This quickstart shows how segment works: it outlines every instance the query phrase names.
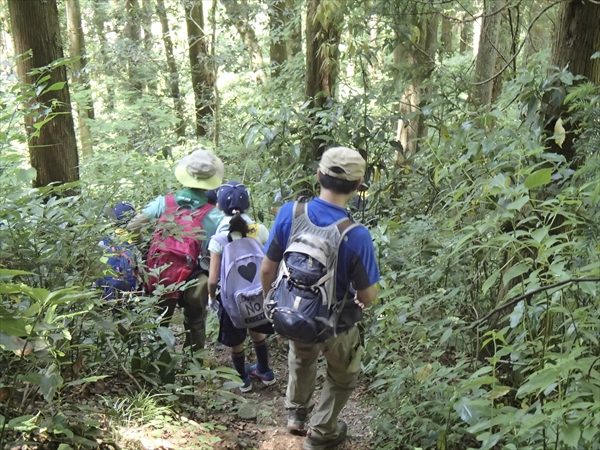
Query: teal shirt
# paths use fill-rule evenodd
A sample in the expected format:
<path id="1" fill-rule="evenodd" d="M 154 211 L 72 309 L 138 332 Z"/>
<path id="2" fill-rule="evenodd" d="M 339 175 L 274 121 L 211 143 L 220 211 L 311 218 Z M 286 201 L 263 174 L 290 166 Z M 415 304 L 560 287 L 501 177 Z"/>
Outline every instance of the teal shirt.
<path id="1" fill-rule="evenodd" d="M 204 218 L 202 223 L 202 227 L 206 234 L 206 239 L 203 243 L 203 249 L 206 250 L 211 237 L 215 234 L 216 230 L 224 215 L 224 213 L 214 206 Z M 147 204 L 143 209 L 143 213 L 148 217 L 158 219 L 165 212 L 166 204 L 164 196 L 159 196 Z M 204 191 L 193 190 L 194 198 L 193 204 L 196 210 L 206 204 L 208 200 Z M 185 200 L 189 193 L 188 188 L 175 194 L 175 198 L 179 206 L 188 202 Z"/>

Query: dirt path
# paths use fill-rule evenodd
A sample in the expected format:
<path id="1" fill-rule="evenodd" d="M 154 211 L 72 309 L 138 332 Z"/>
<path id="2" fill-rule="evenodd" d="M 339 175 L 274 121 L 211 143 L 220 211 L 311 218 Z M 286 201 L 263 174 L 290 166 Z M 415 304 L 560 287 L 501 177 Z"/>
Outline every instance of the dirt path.
<path id="1" fill-rule="evenodd" d="M 226 415 L 210 417 L 228 428 L 221 436 L 223 441 L 212 448 L 226 450 L 253 448 L 264 450 L 277 450 L 300 449 L 304 438 L 286 433 L 287 412 L 284 407 L 284 400 L 287 383 L 287 357 L 288 345 L 286 340 L 275 337 L 270 340 L 270 361 L 278 381 L 270 386 L 265 386 L 258 380 L 253 380 L 253 388 L 251 392 L 242 394 L 248 403 L 241 407 L 256 413 L 256 420 L 241 420 L 236 416 Z M 366 393 L 364 387 L 359 384 L 340 416 L 348 424 L 349 438 L 337 449 L 344 450 L 365 450 L 370 448 L 369 441 L 372 436 L 369 424 L 372 414 L 364 405 L 360 398 Z M 230 365 L 229 350 L 223 347 L 215 347 L 214 354 L 217 361 L 224 365 Z M 320 389 L 325 378 L 325 362 L 321 360 L 318 367 L 317 384 L 315 400 L 318 400 Z M 247 357 L 250 363 L 254 353 L 247 350 Z"/>

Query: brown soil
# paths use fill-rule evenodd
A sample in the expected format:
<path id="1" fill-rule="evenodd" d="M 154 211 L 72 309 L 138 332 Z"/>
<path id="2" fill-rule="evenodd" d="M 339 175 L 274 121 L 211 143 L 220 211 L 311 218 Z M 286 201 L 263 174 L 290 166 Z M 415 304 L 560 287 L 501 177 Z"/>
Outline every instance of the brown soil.
<path id="1" fill-rule="evenodd" d="M 276 336 L 270 339 L 270 364 L 276 375 L 278 381 L 270 386 L 265 386 L 258 380 L 253 380 L 253 387 L 252 391 L 243 395 L 251 407 L 257 408 L 257 422 L 244 422 L 235 417 L 227 416 L 224 425 L 228 426 L 228 433 L 223 435 L 223 442 L 213 448 L 218 449 L 233 449 L 254 448 L 262 450 L 278 450 L 301 449 L 303 437 L 289 434 L 286 429 L 287 413 L 284 407 L 284 401 L 287 384 L 287 358 L 288 346 L 287 341 Z M 361 399 L 365 389 L 360 383 L 339 417 L 348 424 L 349 438 L 337 448 L 341 450 L 363 450 L 371 448 L 369 444 L 372 434 L 368 424 L 373 413 L 367 409 Z M 315 392 L 315 401 L 318 401 L 321 386 L 325 378 L 325 360 L 321 359 L 318 367 L 317 384 Z M 229 349 L 218 346 L 215 350 L 215 357 L 220 364 L 230 365 Z M 249 361 L 253 361 L 254 353 L 249 348 L 246 353 Z M 218 420 L 224 417 L 213 417 Z"/>

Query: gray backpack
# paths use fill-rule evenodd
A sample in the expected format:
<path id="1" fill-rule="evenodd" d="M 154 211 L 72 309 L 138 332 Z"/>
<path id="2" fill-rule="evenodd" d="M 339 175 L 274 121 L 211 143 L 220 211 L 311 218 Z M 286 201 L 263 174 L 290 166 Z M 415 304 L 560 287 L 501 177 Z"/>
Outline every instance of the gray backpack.
<path id="1" fill-rule="evenodd" d="M 255 239 L 251 237 L 243 237 L 237 240 L 232 240 L 229 232 L 225 231 L 214 235 L 213 238 L 223 246 L 223 252 L 221 256 L 220 274 L 221 288 L 221 302 L 235 327 L 240 328 L 253 328 L 268 323 L 264 310 L 264 303 L 262 287 L 260 280 L 260 267 L 264 254 L 263 246 Z"/>
<path id="2" fill-rule="evenodd" d="M 294 216 L 290 235 L 277 278 L 265 299 L 265 308 L 267 316 L 273 323 L 276 332 L 285 337 L 295 341 L 310 343 L 323 342 L 335 334 L 338 320 L 343 309 L 349 291 L 340 302 L 336 297 L 336 279 L 339 247 L 348 232 L 358 225 L 350 218 L 344 218 L 326 227 L 318 227 L 311 222 L 307 213 L 307 203 L 297 201 L 294 206 Z"/>

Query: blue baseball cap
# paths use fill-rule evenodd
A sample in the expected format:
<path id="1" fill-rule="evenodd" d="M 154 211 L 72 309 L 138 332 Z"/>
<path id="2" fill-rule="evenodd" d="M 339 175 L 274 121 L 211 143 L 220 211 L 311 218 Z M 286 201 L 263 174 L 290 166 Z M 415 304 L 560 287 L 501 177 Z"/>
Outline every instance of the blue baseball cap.
<path id="1" fill-rule="evenodd" d="M 117 204 L 112 208 L 112 217 L 117 223 L 121 224 L 125 224 L 132 219 L 136 212 L 135 208 L 131 203 L 127 202 L 121 202 Z"/>
<path id="2" fill-rule="evenodd" d="M 213 190 L 209 190 L 205 191 L 205 195 L 206 193 L 208 203 L 215 205 L 217 204 L 217 190 L 215 189 L 211 189 Z"/>
<path id="3" fill-rule="evenodd" d="M 220 209 L 227 215 L 232 215 L 236 212 L 244 213 L 249 206 L 249 195 L 245 186 L 237 181 L 233 180 L 220 186 L 217 192 L 217 202 Z"/>

